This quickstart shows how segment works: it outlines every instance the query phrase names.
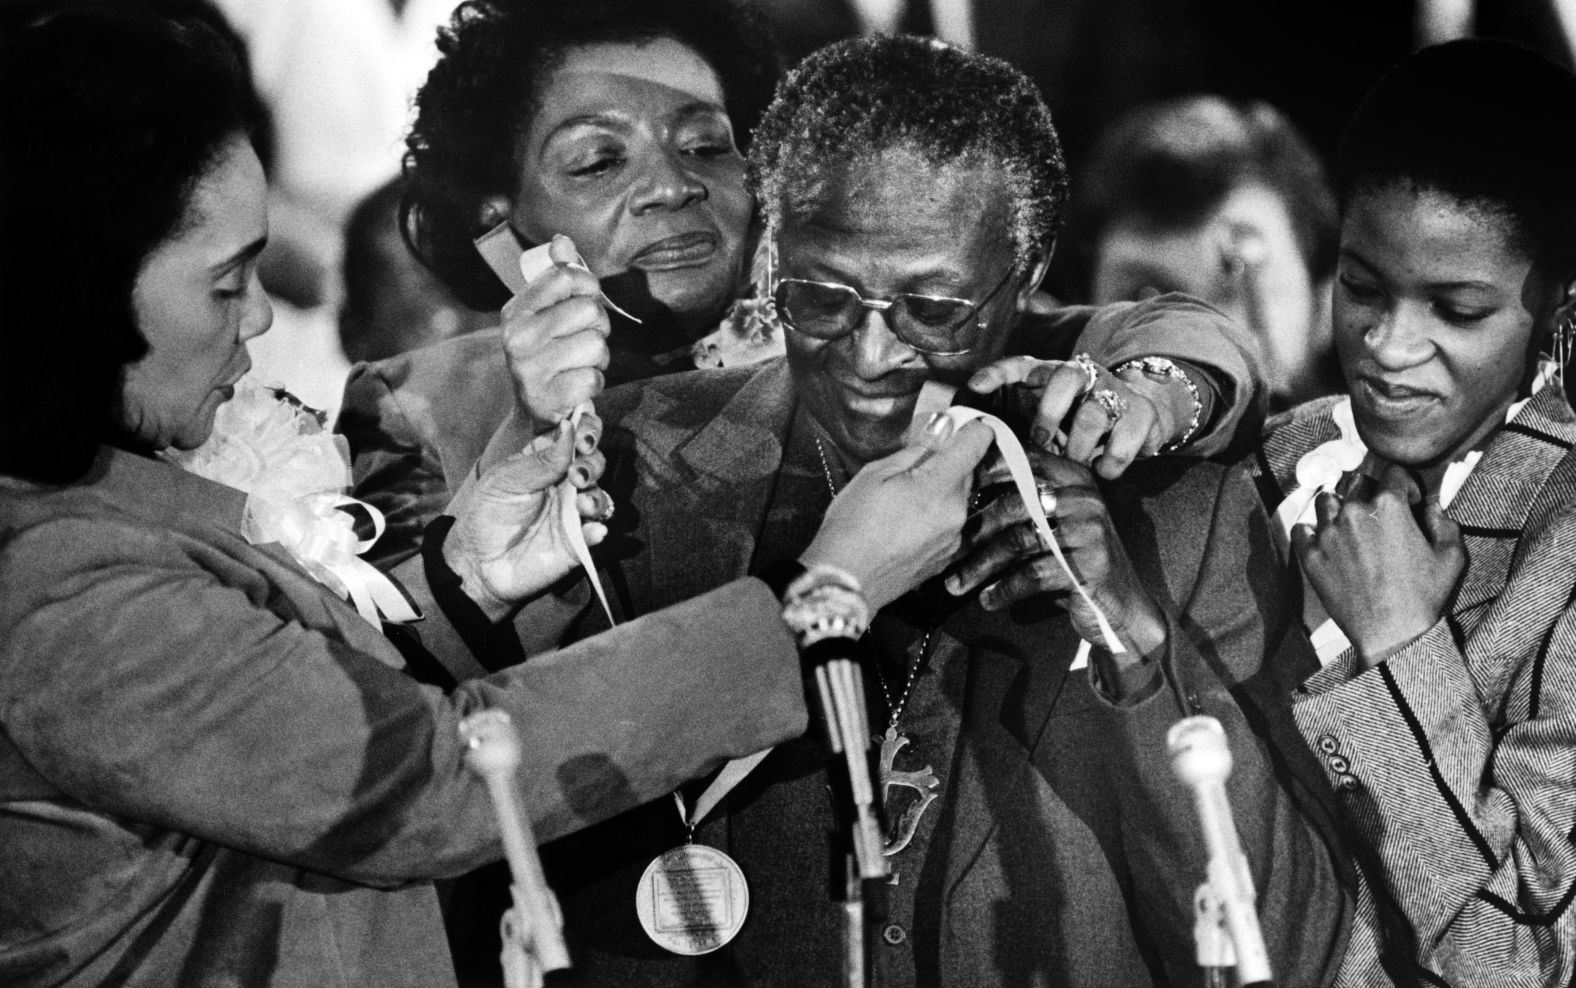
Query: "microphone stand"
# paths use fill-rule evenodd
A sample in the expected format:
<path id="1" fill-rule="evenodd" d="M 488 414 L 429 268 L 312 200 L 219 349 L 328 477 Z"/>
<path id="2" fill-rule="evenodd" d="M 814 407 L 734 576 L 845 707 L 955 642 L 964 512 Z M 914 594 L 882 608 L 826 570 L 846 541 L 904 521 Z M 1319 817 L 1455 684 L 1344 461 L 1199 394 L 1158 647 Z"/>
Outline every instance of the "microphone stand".
<path id="1" fill-rule="evenodd" d="M 825 739 L 831 752 L 829 768 L 840 831 L 834 838 L 834 889 L 841 888 L 844 907 L 844 956 L 842 984 L 847 988 L 863 988 L 872 983 L 873 952 L 870 948 L 873 927 L 885 918 L 885 884 L 889 874 L 872 767 L 874 752 L 860 667 L 849 655 L 860 647 L 855 639 L 830 637 L 805 645 L 801 656 L 814 672 L 814 690 L 824 715 Z"/>
<path id="2" fill-rule="evenodd" d="M 1207 878 L 1195 895 L 1195 943 L 1197 961 L 1204 971 L 1207 985 L 1225 985 L 1227 968 L 1236 967 L 1240 986 L 1270 986 L 1272 975 L 1255 905 L 1256 894 L 1247 862 L 1241 850 L 1224 784 L 1232 769 L 1232 760 L 1222 724 L 1213 717 L 1193 716 L 1174 724 L 1166 735 L 1175 775 L 1192 790 L 1208 855 Z"/>
<path id="3" fill-rule="evenodd" d="M 570 967 L 560 908 L 544 877 L 529 824 L 521 811 L 515 776 L 521 757 L 518 737 L 507 714 L 500 710 L 485 710 L 461 720 L 458 732 L 466 744 L 465 765 L 484 780 L 493 803 L 512 879 L 511 890 L 513 905 L 501 918 L 502 960 L 505 988 L 542 988 L 547 973 Z"/>

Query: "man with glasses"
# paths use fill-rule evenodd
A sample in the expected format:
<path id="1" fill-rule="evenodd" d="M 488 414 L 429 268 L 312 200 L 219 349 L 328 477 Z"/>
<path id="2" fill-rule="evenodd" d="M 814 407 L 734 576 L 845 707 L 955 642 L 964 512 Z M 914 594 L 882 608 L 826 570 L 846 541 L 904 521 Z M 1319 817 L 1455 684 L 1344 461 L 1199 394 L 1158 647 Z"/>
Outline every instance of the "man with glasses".
<path id="1" fill-rule="evenodd" d="M 896 876 L 873 957 L 879 985 L 1144 985 L 1195 981 L 1194 896 L 1205 870 L 1192 810 L 1165 757 L 1165 730 L 1182 715 L 1207 712 L 1225 724 L 1236 764 L 1230 786 L 1277 977 L 1283 985 L 1316 984 L 1335 953 L 1349 905 L 1326 831 L 1320 771 L 1293 737 L 1277 761 L 1269 753 L 1287 719 L 1282 698 L 1313 660 L 1295 630 L 1259 502 L 1242 474 L 1208 463 L 1162 457 L 1139 462 L 1116 484 L 1101 481 L 1070 456 L 1035 455 L 1036 476 L 1062 548 L 1126 650 L 1082 647 L 1103 640 L 1014 496 L 981 507 L 974 537 L 945 579 L 878 612 L 868 633 L 867 694 L 881 755 L 889 859 Z M 1057 374 L 1092 379 L 1097 394 L 1076 411 L 1069 442 L 1093 444 L 1125 411 L 1109 371 L 1003 354 L 1071 358 L 1078 347 L 1123 360 L 1134 328 L 1215 326 L 1212 312 L 1175 299 L 1041 315 L 1029 311 L 1053 245 L 1066 185 L 1054 129 L 1032 85 L 1006 64 L 915 39 L 866 39 L 833 46 L 806 60 L 784 85 L 755 138 L 749 175 L 776 248 L 771 297 L 786 333 L 787 361 L 650 379 L 599 395 L 606 488 L 619 506 L 597 558 L 621 618 L 686 599 L 737 574 L 771 572 L 803 550 L 835 494 L 862 465 L 897 448 L 927 380 L 992 390 L 1010 380 L 1041 386 Z M 839 980 L 841 914 L 829 864 L 834 821 L 820 741 L 809 736 L 774 750 L 691 831 L 684 822 L 699 793 L 651 805 L 544 852 L 561 895 L 580 984 L 834 984 Z M 688 839 L 726 852 L 740 864 L 750 889 L 749 919 L 730 943 L 702 956 L 679 956 L 654 943 L 638 920 L 637 888 L 652 859 Z M 587 634 L 601 626 L 583 581 L 516 620 L 538 635 Z M 1032 386 L 999 409 L 1054 448 L 1061 417 Z M 1164 360 L 1141 360 L 1128 375 L 1168 388 L 1180 372 Z M 495 434 L 485 459 L 530 439 L 521 416 Z M 697 695 L 695 717 L 729 716 Z"/>
<path id="2" fill-rule="evenodd" d="M 620 618 L 648 612 L 744 573 L 776 574 L 805 547 L 835 494 L 862 465 L 897 448 L 927 380 L 994 390 L 1007 381 L 1025 382 L 999 409 L 1064 457 L 1036 455 L 1037 480 L 1063 550 L 1126 649 L 1119 655 L 1080 643 L 1104 641 L 1012 495 L 981 507 L 974 537 L 946 578 L 881 610 L 870 625 L 865 686 L 881 754 L 888 859 L 896 875 L 873 957 L 879 985 L 1139 985 L 1194 982 L 1193 900 L 1205 868 L 1192 812 L 1165 759 L 1165 730 L 1185 713 L 1209 713 L 1224 723 L 1236 762 L 1231 788 L 1278 979 L 1285 985 L 1320 983 L 1348 907 L 1324 832 L 1306 823 L 1301 802 L 1327 790 L 1300 743 L 1278 762 L 1258 733 L 1279 731 L 1285 686 L 1306 672 L 1312 655 L 1294 634 L 1261 507 L 1242 474 L 1195 460 L 1149 458 L 1109 485 L 1079 464 L 1126 411 L 1110 371 L 1064 360 L 1085 349 L 1117 363 L 1150 355 L 1165 326 L 1202 340 L 1221 326 L 1213 311 L 1172 297 L 1097 311 L 1030 312 L 1065 199 L 1065 173 L 1050 116 L 1029 82 L 1006 64 L 916 39 L 869 39 L 838 44 L 811 57 L 785 83 L 755 138 L 749 175 L 776 249 L 771 295 L 787 341 L 786 361 L 651 379 L 599 395 L 606 487 L 618 507 L 597 558 Z M 809 736 L 772 751 L 691 831 L 675 804 L 663 800 L 544 851 L 560 894 L 580 985 L 838 984 L 842 913 L 830 868 L 833 819 L 820 741 Z M 679 956 L 652 942 L 638 920 L 637 889 L 652 858 L 689 839 L 731 854 L 750 885 L 749 917 L 731 943 L 701 956 Z M 602 626 L 584 581 L 528 608 L 515 624 L 540 638 L 586 634 Z M 1188 408 L 1199 385 L 1181 382 L 1174 362 L 1142 359 L 1125 375 Z M 1094 386 L 1068 425 L 1055 407 L 1058 376 Z M 495 433 L 482 462 L 530 439 L 522 414 Z M 695 696 L 695 717 L 727 717 L 707 696 Z"/>

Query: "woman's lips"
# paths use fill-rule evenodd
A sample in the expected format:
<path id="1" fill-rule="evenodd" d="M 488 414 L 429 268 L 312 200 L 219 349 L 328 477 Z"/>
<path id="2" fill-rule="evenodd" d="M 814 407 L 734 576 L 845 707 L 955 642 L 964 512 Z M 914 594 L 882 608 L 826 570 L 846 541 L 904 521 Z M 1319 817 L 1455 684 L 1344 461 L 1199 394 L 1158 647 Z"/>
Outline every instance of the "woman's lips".
<path id="1" fill-rule="evenodd" d="M 640 270 L 657 271 L 694 266 L 708 262 L 719 248 L 720 240 L 717 234 L 709 232 L 697 232 L 672 236 L 647 245 L 632 258 L 631 265 Z"/>
<path id="2" fill-rule="evenodd" d="M 1431 392 L 1370 378 L 1359 378 L 1357 390 L 1366 405 L 1376 414 L 1385 418 L 1405 418 L 1422 412 L 1439 401 L 1439 396 Z"/>

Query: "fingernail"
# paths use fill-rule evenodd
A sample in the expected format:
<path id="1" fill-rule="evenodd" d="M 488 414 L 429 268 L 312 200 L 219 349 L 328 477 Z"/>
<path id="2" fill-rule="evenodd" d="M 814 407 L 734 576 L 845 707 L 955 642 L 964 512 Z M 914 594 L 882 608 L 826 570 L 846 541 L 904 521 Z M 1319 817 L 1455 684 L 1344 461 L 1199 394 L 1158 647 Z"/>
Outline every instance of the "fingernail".
<path id="1" fill-rule="evenodd" d="M 954 575 L 949 575 L 944 580 L 945 589 L 954 596 L 960 596 L 963 592 L 962 586 L 960 578 Z"/>
<path id="2" fill-rule="evenodd" d="M 1051 449 L 1054 440 L 1054 436 L 1052 432 L 1044 427 L 1036 425 L 1031 431 L 1031 440 L 1037 446 L 1048 451 Z"/>
<path id="3" fill-rule="evenodd" d="M 926 429 L 930 434 L 938 436 L 946 435 L 951 430 L 951 417 L 941 412 L 935 412 L 927 424 Z"/>

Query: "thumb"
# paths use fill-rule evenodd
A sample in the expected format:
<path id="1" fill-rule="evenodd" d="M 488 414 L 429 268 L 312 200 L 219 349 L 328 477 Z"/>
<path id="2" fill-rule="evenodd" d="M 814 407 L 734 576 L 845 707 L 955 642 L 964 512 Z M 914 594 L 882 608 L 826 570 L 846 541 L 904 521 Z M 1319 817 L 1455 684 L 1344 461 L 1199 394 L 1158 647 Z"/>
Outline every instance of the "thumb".
<path id="1" fill-rule="evenodd" d="M 498 478 L 500 483 L 508 492 L 516 494 L 538 493 L 552 488 L 564 480 L 574 455 L 574 434 L 568 420 L 560 422 L 554 431 L 538 436 L 520 452 L 505 459 L 490 470 L 488 474 Z"/>
<path id="2" fill-rule="evenodd" d="M 915 467 L 943 477 L 970 477 L 975 468 L 989 451 L 995 440 L 994 432 L 983 421 L 974 420 L 957 429 L 948 437 L 930 443 L 933 453 Z"/>
<path id="3" fill-rule="evenodd" d="M 1423 514 L 1425 532 L 1436 551 L 1445 550 L 1454 550 L 1460 546 L 1460 525 L 1445 514 L 1437 497 L 1432 497 L 1426 502 Z"/>
<path id="4" fill-rule="evenodd" d="M 551 260 L 556 264 L 584 268 L 585 266 L 572 239 L 565 234 L 555 234 L 551 240 L 548 253 Z"/>

